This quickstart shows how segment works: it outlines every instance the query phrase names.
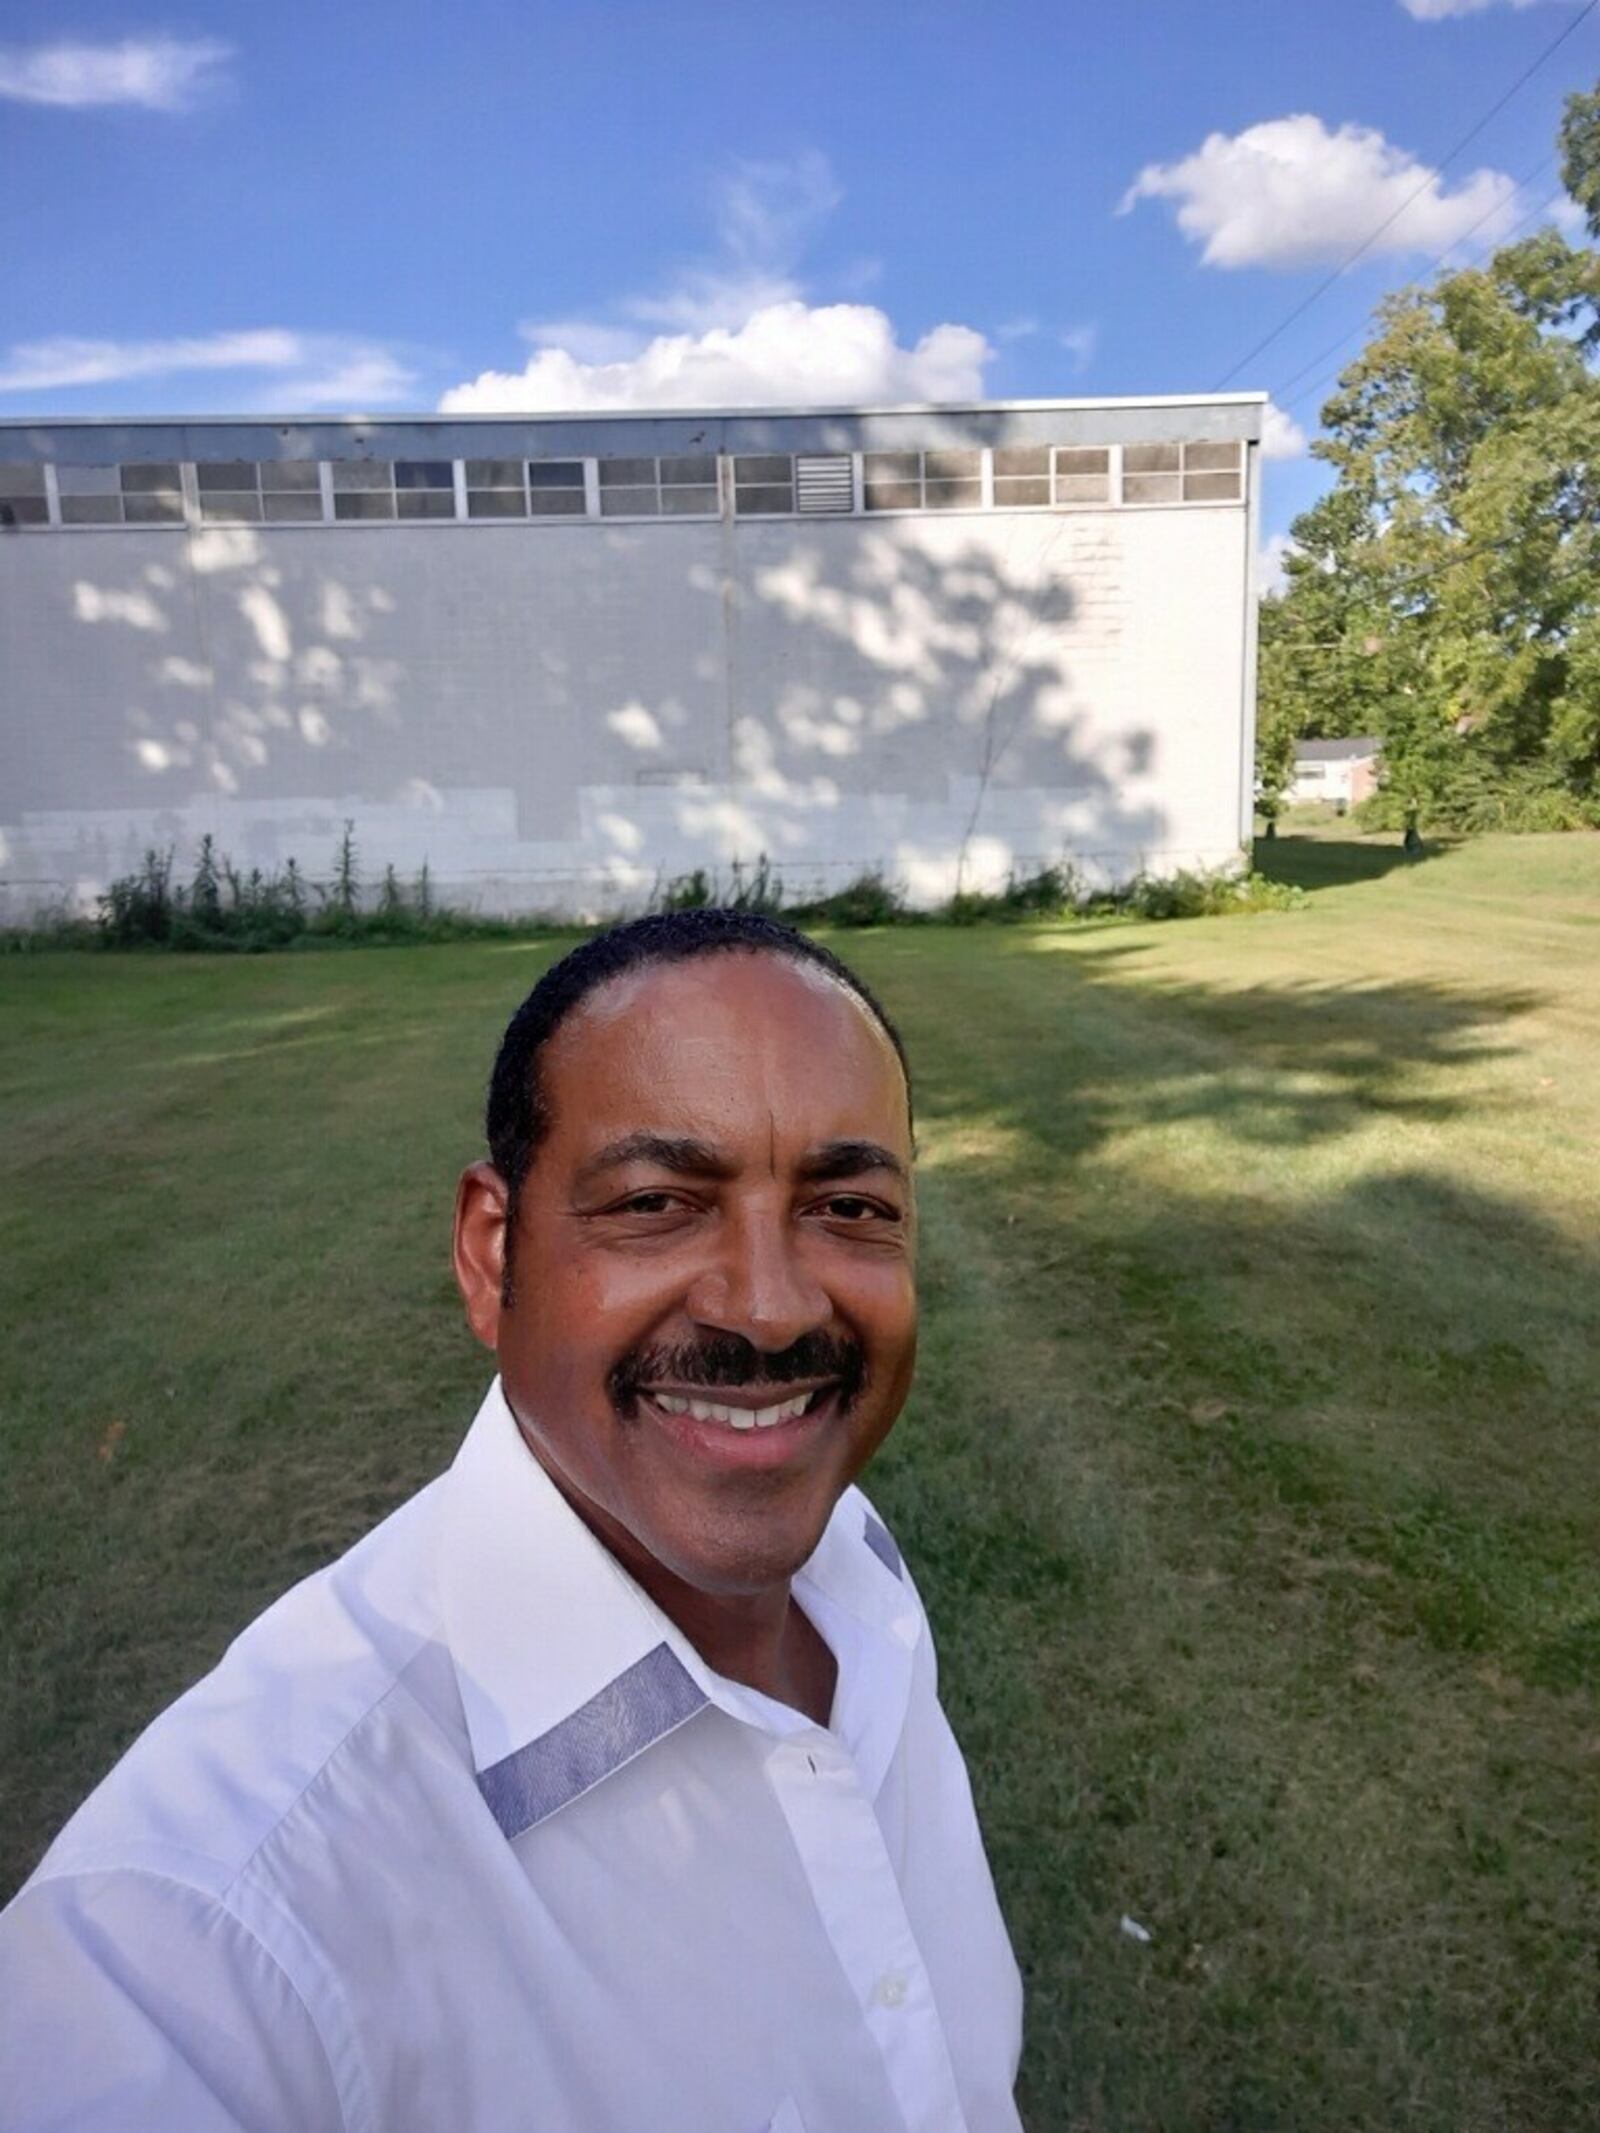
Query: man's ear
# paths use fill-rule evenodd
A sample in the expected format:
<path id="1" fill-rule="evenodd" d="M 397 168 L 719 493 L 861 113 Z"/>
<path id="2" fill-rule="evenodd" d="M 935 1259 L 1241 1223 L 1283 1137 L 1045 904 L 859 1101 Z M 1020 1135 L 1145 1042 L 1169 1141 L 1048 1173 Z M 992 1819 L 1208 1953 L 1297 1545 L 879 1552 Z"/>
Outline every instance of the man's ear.
<path id="1" fill-rule="evenodd" d="M 507 1244 L 508 1187 L 506 1181 L 490 1162 L 479 1160 L 463 1171 L 458 1186 L 454 1219 L 453 1260 L 455 1276 L 471 1328 L 478 1339 L 489 1348 L 496 1348 L 504 1288 Z"/>

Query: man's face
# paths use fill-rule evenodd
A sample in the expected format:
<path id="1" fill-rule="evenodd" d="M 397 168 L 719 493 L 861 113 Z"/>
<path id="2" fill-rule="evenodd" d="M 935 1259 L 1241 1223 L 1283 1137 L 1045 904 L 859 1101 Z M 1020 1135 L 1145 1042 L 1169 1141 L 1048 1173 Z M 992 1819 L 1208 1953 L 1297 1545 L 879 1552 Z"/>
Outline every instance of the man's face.
<path id="1" fill-rule="evenodd" d="M 553 1120 L 518 1201 L 511 1302 L 466 1287 L 475 1329 L 496 1346 L 506 1395 L 532 1450 L 612 1550 L 649 1585 L 661 1571 L 706 1594 L 750 1594 L 784 1582 L 812 1551 L 840 1494 L 888 1432 L 910 1388 L 915 1346 L 914 1213 L 906 1087 L 891 1044 L 862 1005 L 824 973 L 772 954 L 732 951 L 630 973 L 591 994 L 543 1050 L 540 1075 Z"/>

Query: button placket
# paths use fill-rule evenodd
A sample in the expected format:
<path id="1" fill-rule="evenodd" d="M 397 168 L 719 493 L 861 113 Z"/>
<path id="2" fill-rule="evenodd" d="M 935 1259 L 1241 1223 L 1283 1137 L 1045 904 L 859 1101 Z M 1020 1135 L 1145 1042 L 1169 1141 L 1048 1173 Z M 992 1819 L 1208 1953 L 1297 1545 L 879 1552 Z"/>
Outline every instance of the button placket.
<path id="1" fill-rule="evenodd" d="M 948 2045 L 881 1828 L 850 1753 L 830 1734 L 817 1734 L 787 1743 L 768 1767 L 821 1917 L 844 1974 L 850 1980 L 910 2133 L 953 2133 L 964 2126 Z"/>

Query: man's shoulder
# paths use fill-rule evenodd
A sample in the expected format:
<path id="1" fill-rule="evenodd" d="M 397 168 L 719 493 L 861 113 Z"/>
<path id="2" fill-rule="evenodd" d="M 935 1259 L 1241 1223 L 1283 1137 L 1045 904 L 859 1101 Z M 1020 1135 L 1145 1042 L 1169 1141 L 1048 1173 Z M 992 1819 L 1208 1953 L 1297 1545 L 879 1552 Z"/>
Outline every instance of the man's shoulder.
<path id="1" fill-rule="evenodd" d="M 422 1685 L 427 1724 L 460 1726 L 447 1665 L 427 1667 L 430 1649 L 445 1659 L 432 1587 L 432 1558 L 441 1484 L 437 1481 L 413 1496 L 341 1556 L 284 1593 L 236 1637 L 213 1668 L 153 1720 L 56 1837 L 32 1879 L 129 1869 L 169 1876 L 221 1898 L 338 1755 L 359 1752 L 363 1732 L 400 1691 Z"/>

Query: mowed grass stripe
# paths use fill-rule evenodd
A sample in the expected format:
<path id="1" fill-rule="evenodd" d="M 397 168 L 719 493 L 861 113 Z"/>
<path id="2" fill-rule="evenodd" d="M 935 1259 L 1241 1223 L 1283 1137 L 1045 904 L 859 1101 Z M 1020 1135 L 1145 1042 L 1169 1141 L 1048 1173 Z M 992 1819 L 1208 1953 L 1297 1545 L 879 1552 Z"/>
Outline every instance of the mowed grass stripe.
<path id="1" fill-rule="evenodd" d="M 1405 868 L 1387 846 L 1282 839 L 1270 862 L 1313 886 L 1302 914 L 1177 925 L 908 930 L 839 938 L 903 1023 L 918 1074 L 927 1317 L 913 1405 L 870 1479 L 936 1617 L 946 1695 L 965 1745 L 1032 1994 L 1024 2095 L 1033 2128 L 1574 2128 L 1593 2114 L 1600 1707 L 1596 1363 L 1600 992 L 1586 928 L 1600 908 L 1600 839 L 1487 840 Z M 283 1584 L 345 1543 L 447 1459 L 483 1380 L 453 1300 L 443 1248 L 455 1168 L 476 1152 L 482 1084 L 502 1021 L 554 944 L 242 960 L 17 959 L 0 968 L 0 1226 L 11 1368 L 2 1405 L 5 1815 L 11 1878 L 142 1721 Z"/>

